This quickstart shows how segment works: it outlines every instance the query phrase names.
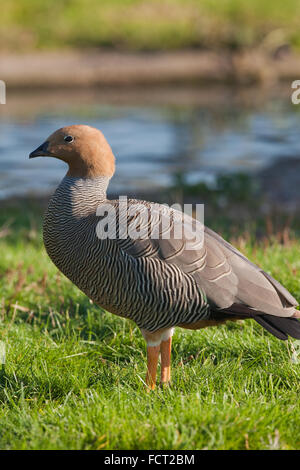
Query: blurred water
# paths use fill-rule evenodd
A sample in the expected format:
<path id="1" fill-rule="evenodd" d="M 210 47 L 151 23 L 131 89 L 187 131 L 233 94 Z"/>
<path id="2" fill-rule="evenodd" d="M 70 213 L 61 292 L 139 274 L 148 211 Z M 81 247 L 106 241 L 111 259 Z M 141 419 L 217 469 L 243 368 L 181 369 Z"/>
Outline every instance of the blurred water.
<path id="1" fill-rule="evenodd" d="M 117 158 L 117 172 L 110 186 L 113 191 L 132 191 L 171 185 L 178 175 L 184 176 L 187 182 L 203 180 L 213 183 L 216 173 L 236 171 L 250 173 L 270 165 L 279 158 L 300 157 L 300 115 L 287 99 L 271 100 L 254 107 L 246 107 L 229 102 L 211 107 L 199 104 L 178 105 L 158 104 L 134 105 L 91 103 L 83 105 L 69 106 L 40 107 L 36 113 L 14 114 L 6 115 L 4 108 L 1 108 L 0 123 L 0 199 L 16 195 L 49 193 L 55 188 L 64 175 L 66 168 L 64 163 L 51 158 L 28 159 L 28 154 L 45 140 L 48 135 L 65 124 L 84 123 L 100 128 L 107 138 Z"/>

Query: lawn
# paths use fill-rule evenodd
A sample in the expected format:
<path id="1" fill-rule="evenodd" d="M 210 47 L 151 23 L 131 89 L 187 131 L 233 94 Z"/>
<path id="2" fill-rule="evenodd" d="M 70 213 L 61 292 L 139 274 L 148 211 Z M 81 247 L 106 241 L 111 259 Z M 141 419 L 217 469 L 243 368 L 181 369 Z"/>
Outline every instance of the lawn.
<path id="1" fill-rule="evenodd" d="M 79 47 L 103 47 L 134 50 L 155 50 L 184 48 L 189 47 L 223 49 L 231 49 L 250 47 L 271 50 L 283 44 L 289 44 L 293 47 L 300 48 L 300 4 L 298 0 L 273 0 L 270 5 L 270 0 L 187 0 L 45 0 L 12 0 L 1 5 L 0 43 L 2 50 L 15 50 Z"/>
<path id="2" fill-rule="evenodd" d="M 300 449 L 300 407 L 300 366 L 295 362 L 297 343 L 279 341 L 253 322 L 233 323 L 196 332 L 177 329 L 175 333 L 172 362 L 173 378 L 171 388 L 145 393 L 143 382 L 146 370 L 146 350 L 144 341 L 138 329 L 133 323 L 116 317 L 96 307 L 65 278 L 59 273 L 47 257 L 42 244 L 40 225 L 40 210 L 28 204 L 26 210 L 12 207 L 2 210 L 0 217 L 0 338 L 6 345 L 6 364 L 1 376 L 0 395 L 0 449 Z M 254 243 L 249 237 L 239 237 L 239 246 L 249 257 L 277 277 L 299 299 L 300 260 L 299 255 L 300 239 L 292 238 L 284 244 L 274 240 Z"/>

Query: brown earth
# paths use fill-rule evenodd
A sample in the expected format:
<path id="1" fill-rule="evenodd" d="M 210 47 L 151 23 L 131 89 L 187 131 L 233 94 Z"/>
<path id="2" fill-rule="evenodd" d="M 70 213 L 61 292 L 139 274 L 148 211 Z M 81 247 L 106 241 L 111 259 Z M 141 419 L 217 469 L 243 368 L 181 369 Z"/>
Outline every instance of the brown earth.
<path id="1" fill-rule="evenodd" d="M 151 84 L 178 83 L 236 83 L 243 84 L 260 83 L 265 84 L 281 81 L 290 81 L 300 78 L 300 56 L 293 53 L 287 48 L 268 54 L 259 50 L 246 51 L 232 54 L 222 51 L 218 52 L 204 51 L 187 51 L 139 53 L 99 51 L 72 51 L 29 53 L 20 55 L 14 54 L 0 54 L 0 79 L 4 80 L 10 89 L 23 88 L 39 88 L 117 86 L 131 86 Z"/>

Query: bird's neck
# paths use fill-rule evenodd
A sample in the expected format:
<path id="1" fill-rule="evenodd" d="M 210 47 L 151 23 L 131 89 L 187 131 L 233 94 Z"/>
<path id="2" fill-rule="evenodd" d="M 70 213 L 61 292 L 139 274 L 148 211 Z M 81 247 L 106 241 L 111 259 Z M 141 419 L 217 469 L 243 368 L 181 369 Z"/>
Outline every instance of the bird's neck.
<path id="1" fill-rule="evenodd" d="M 101 176 L 93 178 L 85 178 L 65 176 L 58 188 L 56 197 L 59 196 L 59 199 L 63 201 L 66 206 L 68 206 L 74 215 L 84 216 L 94 212 L 100 204 L 106 200 L 107 196 L 107 189 L 110 178 L 106 176 Z"/>
<path id="2" fill-rule="evenodd" d="M 105 200 L 107 193 L 107 189 L 110 179 L 108 176 L 100 176 L 92 178 L 88 178 L 76 177 L 66 175 L 62 181 L 61 184 L 75 193 L 82 193 L 87 195 L 91 195 L 101 200 Z"/>

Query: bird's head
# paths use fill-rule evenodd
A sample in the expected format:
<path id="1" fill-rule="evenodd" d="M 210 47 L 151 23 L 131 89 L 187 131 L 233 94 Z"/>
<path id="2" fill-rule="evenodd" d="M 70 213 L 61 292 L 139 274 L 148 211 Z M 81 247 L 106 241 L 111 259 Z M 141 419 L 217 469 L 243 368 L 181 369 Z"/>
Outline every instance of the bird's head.
<path id="1" fill-rule="evenodd" d="M 71 125 L 59 129 L 49 136 L 44 143 L 35 150 L 29 154 L 29 158 L 42 157 L 53 157 L 65 161 L 69 167 L 68 176 L 86 178 L 93 178 L 101 176 L 111 177 L 114 173 L 115 169 L 115 158 L 111 149 L 102 132 L 95 128 L 85 125 Z"/>

